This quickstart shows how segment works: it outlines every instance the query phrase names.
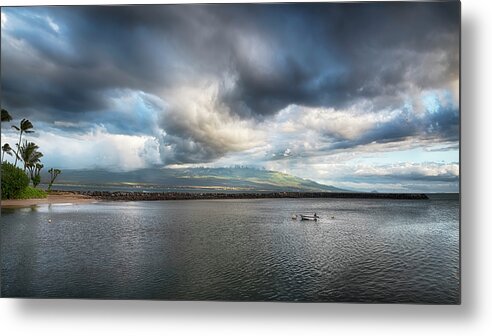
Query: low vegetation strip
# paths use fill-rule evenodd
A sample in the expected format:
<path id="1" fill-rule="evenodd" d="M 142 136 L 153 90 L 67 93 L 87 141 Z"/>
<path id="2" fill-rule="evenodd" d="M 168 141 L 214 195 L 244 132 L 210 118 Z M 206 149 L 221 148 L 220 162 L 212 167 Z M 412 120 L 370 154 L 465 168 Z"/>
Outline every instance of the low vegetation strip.
<path id="1" fill-rule="evenodd" d="M 275 198 L 342 198 L 377 199 L 397 199 L 420 200 L 425 200 L 429 198 L 426 194 L 418 193 L 359 193 L 345 192 L 341 193 L 329 192 L 281 192 L 249 193 L 219 193 L 215 192 L 199 193 L 164 192 L 160 193 L 138 192 L 119 192 L 97 191 L 72 191 L 71 192 L 103 200 L 131 201 L 164 200 L 223 199 L 252 199 Z"/>
<path id="2" fill-rule="evenodd" d="M 17 195 L 16 199 L 38 199 L 45 198 L 49 195 L 46 191 L 39 189 L 34 188 L 30 186 L 29 186 L 24 189 Z"/>

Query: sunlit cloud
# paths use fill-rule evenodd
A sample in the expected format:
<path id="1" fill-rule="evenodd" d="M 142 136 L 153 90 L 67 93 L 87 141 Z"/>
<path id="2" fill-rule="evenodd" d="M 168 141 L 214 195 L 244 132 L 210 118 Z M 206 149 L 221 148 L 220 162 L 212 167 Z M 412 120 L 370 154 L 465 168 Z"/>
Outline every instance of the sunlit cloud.
<path id="1" fill-rule="evenodd" d="M 44 153 L 43 160 L 45 167 L 53 167 L 67 169 L 110 169 L 116 171 L 129 171 L 148 167 L 148 166 L 161 164 L 158 142 L 154 137 L 115 134 L 111 134 L 103 127 L 93 127 L 90 132 L 80 135 L 68 133 L 37 131 L 35 136 L 24 137 L 30 141 L 35 141 Z M 17 140 L 16 134 L 10 132 L 2 135 L 3 142 L 14 144 Z M 13 161 L 13 157 L 8 157 L 8 161 Z"/>

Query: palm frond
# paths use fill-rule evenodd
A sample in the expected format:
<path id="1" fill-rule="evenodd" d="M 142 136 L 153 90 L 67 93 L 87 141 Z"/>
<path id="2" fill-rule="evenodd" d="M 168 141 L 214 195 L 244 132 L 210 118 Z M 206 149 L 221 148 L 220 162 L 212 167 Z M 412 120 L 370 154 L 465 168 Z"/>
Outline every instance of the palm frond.
<path id="1" fill-rule="evenodd" d="M 1 122 L 10 122 L 12 119 L 12 117 L 7 110 L 3 109 L 1 109 Z"/>

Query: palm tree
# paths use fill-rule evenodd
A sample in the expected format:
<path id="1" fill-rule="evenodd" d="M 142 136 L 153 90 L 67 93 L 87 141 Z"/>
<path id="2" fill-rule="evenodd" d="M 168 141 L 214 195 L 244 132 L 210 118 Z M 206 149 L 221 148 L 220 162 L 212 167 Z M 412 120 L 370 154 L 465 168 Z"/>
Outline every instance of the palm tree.
<path id="1" fill-rule="evenodd" d="M 22 119 L 20 123 L 19 127 L 12 125 L 11 127 L 15 129 L 20 132 L 19 139 L 19 144 L 21 144 L 22 137 L 23 133 L 32 133 L 35 131 L 32 131 L 33 125 L 30 121 L 26 119 Z M 20 148 L 18 144 L 17 146 L 16 157 L 14 165 L 18 164 L 17 163 L 17 159 L 19 158 L 19 150 Z"/>
<path id="2" fill-rule="evenodd" d="M 33 186 L 35 189 L 40 182 L 41 182 L 40 173 L 40 172 L 44 166 L 44 165 L 40 163 L 35 163 L 37 164 L 30 164 L 28 167 L 28 168 L 30 175 L 31 180 L 33 184 Z"/>
<path id="3" fill-rule="evenodd" d="M 61 174 L 61 170 L 59 169 L 50 168 L 48 171 L 50 173 L 51 177 L 50 182 L 48 187 L 48 191 L 50 191 L 53 183 L 58 175 Z"/>
<path id="4" fill-rule="evenodd" d="M 1 160 L 3 163 L 5 153 L 6 153 L 11 156 L 13 155 L 12 152 L 13 150 L 8 143 L 5 143 L 2 147 L 2 156 Z"/>
<path id="5" fill-rule="evenodd" d="M 9 122 L 13 119 L 12 118 L 8 111 L 4 109 L 1 109 L 1 122 Z"/>
<path id="6" fill-rule="evenodd" d="M 36 165 L 35 164 L 40 162 L 41 157 L 43 157 L 42 153 L 38 151 L 39 147 L 35 143 L 31 142 L 24 141 L 24 143 L 22 146 L 18 147 L 19 159 L 21 159 L 24 163 L 24 172 L 28 167 L 32 167 Z"/>

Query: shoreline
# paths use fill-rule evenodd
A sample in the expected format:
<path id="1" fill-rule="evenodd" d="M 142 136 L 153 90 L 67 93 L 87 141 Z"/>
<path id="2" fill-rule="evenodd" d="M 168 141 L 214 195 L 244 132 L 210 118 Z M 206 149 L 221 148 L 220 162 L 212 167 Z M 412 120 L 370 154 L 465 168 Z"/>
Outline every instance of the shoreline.
<path id="1" fill-rule="evenodd" d="M 25 199 L 17 199 L 1 200 L 1 209 L 18 208 L 23 208 L 36 206 L 40 205 L 63 204 L 84 204 L 98 202 L 95 198 L 88 196 L 82 195 L 76 192 L 54 192 L 45 198 Z"/>
<path id="2" fill-rule="evenodd" d="M 276 199 L 285 198 L 324 198 L 367 199 L 390 199 L 413 200 L 426 200 L 430 198 L 424 193 L 365 193 L 343 192 L 276 192 L 254 193 L 219 193 L 215 192 L 203 193 L 163 192 L 122 192 L 92 191 L 54 191 L 45 198 L 38 199 L 1 200 L 1 208 L 19 208 L 36 206 L 41 205 L 60 204 L 64 203 L 75 204 L 81 204 L 94 203 L 98 201 L 152 201 L 175 200 L 193 200 L 248 199 L 263 199 L 272 198 Z"/>
<path id="3" fill-rule="evenodd" d="M 235 193 L 227 192 L 164 192 L 114 191 L 69 191 L 73 193 L 99 200 L 114 201 L 147 201 L 170 200 L 232 199 L 246 199 L 287 198 L 335 198 L 378 199 L 394 199 L 417 200 L 426 200 L 430 198 L 424 193 L 368 193 L 346 192 L 239 192 Z"/>

